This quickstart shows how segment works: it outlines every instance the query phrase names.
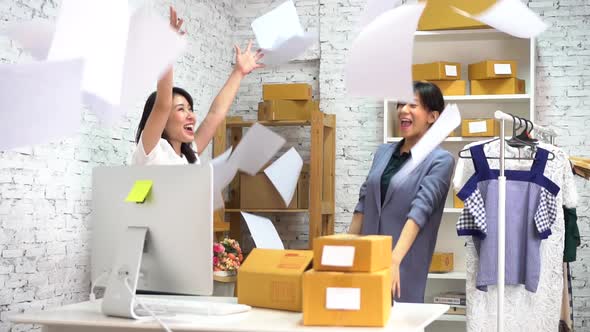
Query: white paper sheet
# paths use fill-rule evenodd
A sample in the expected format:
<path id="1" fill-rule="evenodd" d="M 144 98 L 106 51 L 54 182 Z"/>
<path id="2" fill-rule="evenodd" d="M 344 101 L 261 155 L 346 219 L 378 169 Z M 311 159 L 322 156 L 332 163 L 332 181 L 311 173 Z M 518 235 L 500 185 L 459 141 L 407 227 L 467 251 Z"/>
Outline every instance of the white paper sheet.
<path id="1" fill-rule="evenodd" d="M 32 21 L 19 22 L 10 25 L 4 29 L 1 33 L 5 35 L 9 38 L 17 42 L 25 51 L 29 53 L 37 60 L 46 60 L 53 38 L 55 31 L 55 24 L 48 21 L 40 20 L 34 20 Z"/>
<path id="2" fill-rule="evenodd" d="M 447 138 L 449 134 L 461 124 L 461 116 L 458 108 L 456 104 L 448 104 L 437 120 L 411 150 L 411 157 L 395 175 L 392 181 L 403 181 L 429 154 Z"/>
<path id="3" fill-rule="evenodd" d="M 44 143 L 76 134 L 80 126 L 81 116 L 81 87 L 84 67 L 82 59 L 75 60 L 21 64 L 0 64 L 0 151 L 18 147 Z"/>
<path id="4" fill-rule="evenodd" d="M 284 246 L 274 226 L 270 220 L 266 218 L 251 214 L 243 212 L 241 213 L 250 231 L 252 237 L 254 241 L 257 248 L 274 249 L 284 249 Z"/>
<path id="5" fill-rule="evenodd" d="M 425 6 L 424 2 L 418 4 L 404 5 L 391 10 L 379 16 L 363 29 L 352 45 L 345 67 L 345 76 L 347 92 L 350 96 L 363 97 L 375 97 L 381 99 L 390 99 L 404 101 L 412 101 L 414 97 L 412 86 L 412 75 L 411 70 L 414 39 L 414 34 L 417 28 L 418 21 Z"/>
<path id="6" fill-rule="evenodd" d="M 495 28 L 501 31 L 519 38 L 532 38 L 537 36 L 547 29 L 547 25 L 541 20 L 537 14 L 532 11 L 519 0 L 499 0 L 485 11 L 477 15 L 471 15 L 460 9 L 452 7 L 459 14 L 472 18 Z"/>
<path id="7" fill-rule="evenodd" d="M 257 123 L 248 130 L 239 143 L 230 157 L 228 163 L 232 164 L 238 169 L 252 176 L 256 175 L 260 170 L 280 149 L 285 144 L 285 139 L 280 136 L 269 129 Z"/>
<path id="8" fill-rule="evenodd" d="M 267 13 L 253 21 L 251 26 L 259 46 L 265 55 L 262 61 L 265 65 L 276 65 L 285 63 L 301 55 L 319 39 L 318 33 L 311 32 L 305 33 L 302 27 L 293 1 L 289 0 Z"/>
<path id="9" fill-rule="evenodd" d="M 380 15 L 398 6 L 401 2 L 401 0 L 368 0 L 364 10 L 359 21 L 359 31 L 364 27 L 370 23 L 376 18 Z"/>
<path id="10" fill-rule="evenodd" d="M 272 164 L 264 170 L 265 173 L 280 194 L 284 202 L 286 207 L 290 204 L 295 192 L 303 164 L 303 160 L 295 149 L 296 148 L 291 148 Z"/>
<path id="11" fill-rule="evenodd" d="M 326 290 L 326 309 L 331 310 L 361 310 L 361 288 L 349 288 L 327 287 Z"/>
<path id="12" fill-rule="evenodd" d="M 186 39 L 171 29 L 168 22 L 151 11 L 147 6 L 134 12 L 131 18 L 122 81 L 121 104 L 124 109 L 131 109 L 137 102 L 144 101 L 154 89 L 155 83 L 167 69 L 183 52 L 186 46 Z"/>
<path id="13" fill-rule="evenodd" d="M 355 250 L 355 246 L 335 246 L 325 245 L 322 249 L 321 265 L 325 266 L 346 267 L 352 267 L 354 263 Z"/>
<path id="14" fill-rule="evenodd" d="M 237 172 L 237 168 L 233 165 L 227 162 L 232 151 L 233 147 L 230 146 L 225 152 L 212 160 L 211 159 L 211 163 L 213 167 L 214 181 L 214 209 L 219 209 L 224 207 L 223 191 L 225 187 L 230 184 Z"/>
<path id="15" fill-rule="evenodd" d="M 47 60 L 63 60 L 77 58 L 83 58 L 85 62 L 83 81 L 83 91 L 97 98 L 84 97 L 100 118 L 101 115 L 99 108 L 104 109 L 105 105 L 119 105 L 121 97 L 121 80 L 123 73 L 124 59 L 129 28 L 129 11 L 127 1 L 115 0 L 87 1 L 71 0 L 62 0 L 54 36 Z M 98 105 L 94 105 L 95 100 L 99 100 Z"/>
<path id="16" fill-rule="evenodd" d="M 227 161 L 233 150 L 233 146 L 230 146 L 225 152 L 211 160 L 211 164 L 215 167 L 217 165 L 227 162 Z"/>

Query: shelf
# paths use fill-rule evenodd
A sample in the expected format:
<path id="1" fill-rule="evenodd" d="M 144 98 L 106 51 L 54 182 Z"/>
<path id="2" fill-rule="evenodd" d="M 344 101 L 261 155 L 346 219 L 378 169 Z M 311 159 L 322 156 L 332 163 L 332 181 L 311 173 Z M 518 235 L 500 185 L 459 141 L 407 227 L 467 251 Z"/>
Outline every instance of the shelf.
<path id="1" fill-rule="evenodd" d="M 493 137 L 449 137 L 444 140 L 444 142 L 472 142 L 488 140 L 495 138 Z M 401 141 L 404 138 L 400 137 L 388 137 L 387 140 L 388 143 L 397 142 Z"/>
<path id="2" fill-rule="evenodd" d="M 464 315 L 454 315 L 444 314 L 437 319 L 437 321 L 443 321 L 462 322 L 466 322 L 466 316 Z"/>
<path id="3" fill-rule="evenodd" d="M 466 280 L 466 272 L 458 271 L 453 271 L 455 272 L 441 273 L 429 273 L 428 275 L 428 279 L 432 279 L 451 280 Z"/>
<path id="4" fill-rule="evenodd" d="M 474 41 L 483 40 L 506 40 L 517 39 L 517 38 L 494 29 L 469 29 L 467 30 L 450 30 L 428 31 L 416 31 L 415 33 L 416 41 L 427 41 L 431 40 L 438 41 L 463 41 L 476 40 Z"/>
<path id="5" fill-rule="evenodd" d="M 226 214 L 227 213 L 238 213 L 242 212 L 253 213 L 306 213 L 310 210 L 306 209 L 225 209 Z"/>
<path id="6" fill-rule="evenodd" d="M 227 128 L 236 128 L 249 127 L 256 123 L 266 126 L 310 126 L 312 121 L 306 120 L 292 120 L 286 121 L 288 120 L 276 121 L 256 121 L 234 120 L 228 120 L 226 123 Z"/>
<path id="7" fill-rule="evenodd" d="M 444 208 L 444 213 L 455 214 L 459 214 L 461 213 L 463 209 L 461 208 Z"/>
<path id="8" fill-rule="evenodd" d="M 526 94 L 509 94 L 507 95 L 468 95 L 446 96 L 444 97 L 445 101 L 458 101 L 487 102 L 527 102 L 531 99 L 530 95 Z"/>

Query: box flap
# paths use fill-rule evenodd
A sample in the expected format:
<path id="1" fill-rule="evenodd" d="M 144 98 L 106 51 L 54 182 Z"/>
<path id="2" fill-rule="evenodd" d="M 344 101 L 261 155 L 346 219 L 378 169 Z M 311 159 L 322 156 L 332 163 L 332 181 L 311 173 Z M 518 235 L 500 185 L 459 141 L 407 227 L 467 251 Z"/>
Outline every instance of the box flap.
<path id="1" fill-rule="evenodd" d="M 305 250 L 285 250 L 265 249 L 255 248 L 248 256 L 239 270 L 239 272 L 245 272 L 266 274 L 271 273 L 277 275 L 297 275 L 301 274 L 310 267 L 313 257 L 313 251 Z"/>

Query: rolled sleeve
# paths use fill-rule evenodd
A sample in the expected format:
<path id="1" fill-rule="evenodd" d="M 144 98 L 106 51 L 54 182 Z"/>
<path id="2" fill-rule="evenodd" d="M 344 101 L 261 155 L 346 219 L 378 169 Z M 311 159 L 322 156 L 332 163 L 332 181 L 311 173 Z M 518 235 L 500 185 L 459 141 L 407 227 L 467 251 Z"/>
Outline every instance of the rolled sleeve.
<path id="1" fill-rule="evenodd" d="M 454 166 L 454 159 L 450 153 L 446 152 L 435 159 L 428 173 L 423 179 L 420 185 L 416 198 L 412 201 L 410 211 L 408 215 L 408 219 L 412 219 L 422 229 L 429 220 L 435 210 L 444 204 L 450 187 L 451 178 Z"/>

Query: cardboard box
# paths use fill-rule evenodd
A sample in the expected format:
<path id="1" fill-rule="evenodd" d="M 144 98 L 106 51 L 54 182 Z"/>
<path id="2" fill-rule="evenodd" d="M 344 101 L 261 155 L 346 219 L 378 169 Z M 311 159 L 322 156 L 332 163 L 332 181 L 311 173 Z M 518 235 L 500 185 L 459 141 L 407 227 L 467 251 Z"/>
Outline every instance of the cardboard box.
<path id="1" fill-rule="evenodd" d="M 453 194 L 453 204 L 454 208 L 464 208 L 464 202 L 457 196 L 457 192 L 454 191 Z"/>
<path id="2" fill-rule="evenodd" d="M 418 24 L 418 30 L 436 30 L 459 29 L 468 29 L 489 28 L 488 26 L 476 20 L 468 18 L 455 12 L 450 6 L 456 7 L 473 15 L 480 13 L 492 6 L 497 1 L 493 0 L 432 0 L 428 1 Z"/>
<path id="3" fill-rule="evenodd" d="M 267 101 L 268 100 L 312 100 L 312 90 L 311 85 L 302 83 L 295 83 L 293 84 L 263 84 L 263 100 Z"/>
<path id="4" fill-rule="evenodd" d="M 303 282 L 302 284 L 303 273 L 310 268 L 313 256 L 313 252 L 305 250 L 286 250 L 264 249 L 255 248 L 248 256 L 238 271 L 237 280 L 237 291 L 238 303 L 258 307 L 301 312 L 302 307 Z"/>
<path id="5" fill-rule="evenodd" d="M 454 268 L 454 257 L 453 253 L 446 253 L 434 252 L 429 269 L 429 272 L 435 273 L 439 273 L 452 272 Z"/>
<path id="6" fill-rule="evenodd" d="M 269 100 L 258 103 L 258 120 L 261 121 L 294 120 L 311 120 L 312 109 L 319 109 L 319 104 L 317 101 L 307 100 Z"/>
<path id="7" fill-rule="evenodd" d="M 315 238 L 313 243 L 314 257 L 314 270 L 319 271 L 363 272 L 371 272 L 385 269 L 391 266 L 392 256 L 392 236 L 374 235 L 362 236 L 346 234 L 337 234 L 335 235 L 323 236 Z"/>
<path id="8" fill-rule="evenodd" d="M 506 79 L 482 80 L 471 80 L 471 95 L 482 95 L 507 94 L 525 94 L 525 81 L 515 78 L 508 78 Z"/>
<path id="9" fill-rule="evenodd" d="M 245 209 L 296 209 L 298 205 L 297 200 L 298 196 L 297 189 L 289 206 L 286 206 L 282 198 L 272 183 L 268 178 L 265 173 L 261 172 L 254 176 L 250 176 L 244 173 L 240 173 L 240 208 Z"/>
<path id="10" fill-rule="evenodd" d="M 416 64 L 412 65 L 412 72 L 413 80 L 418 81 L 427 80 L 425 81 L 436 80 L 461 80 L 461 64 L 454 62 L 442 62 L 427 63 L 423 64 Z"/>
<path id="11" fill-rule="evenodd" d="M 515 78 L 517 71 L 517 62 L 508 60 L 488 60 L 468 65 L 468 74 L 469 80 L 483 80 L 503 78 Z"/>
<path id="12" fill-rule="evenodd" d="M 442 92 L 443 96 L 466 95 L 467 93 L 467 85 L 465 80 L 456 80 L 452 81 L 448 80 L 432 80 L 428 81 L 436 85 Z"/>
<path id="13" fill-rule="evenodd" d="M 390 268 L 376 272 L 366 273 L 322 272 L 313 270 L 307 271 L 303 277 L 303 325 L 336 326 L 365 326 L 384 327 L 388 322 L 392 305 L 391 296 L 391 273 Z"/>
<path id="14" fill-rule="evenodd" d="M 304 164 L 302 168 L 297 187 L 298 201 L 298 209 L 309 209 L 310 185 L 310 164 Z"/>
<path id="15" fill-rule="evenodd" d="M 461 122 L 461 133 L 463 137 L 492 137 L 498 134 L 499 130 L 499 126 L 496 126 L 496 121 L 493 119 L 463 119 Z"/>

